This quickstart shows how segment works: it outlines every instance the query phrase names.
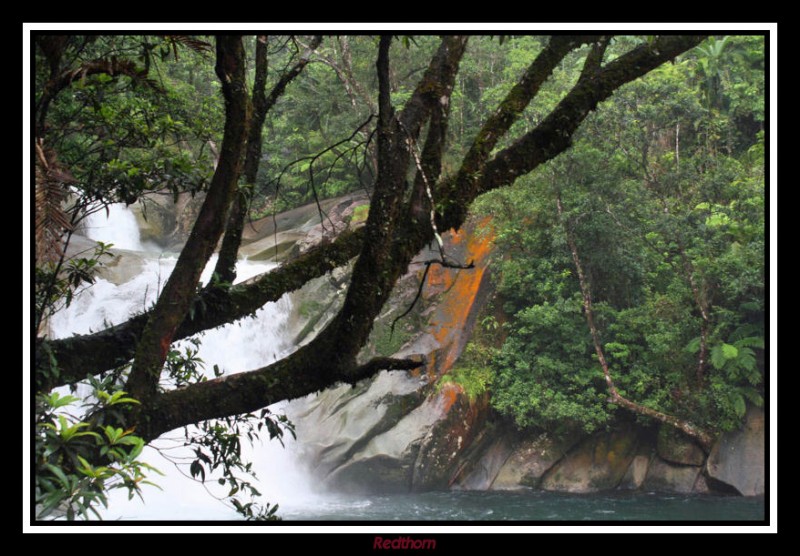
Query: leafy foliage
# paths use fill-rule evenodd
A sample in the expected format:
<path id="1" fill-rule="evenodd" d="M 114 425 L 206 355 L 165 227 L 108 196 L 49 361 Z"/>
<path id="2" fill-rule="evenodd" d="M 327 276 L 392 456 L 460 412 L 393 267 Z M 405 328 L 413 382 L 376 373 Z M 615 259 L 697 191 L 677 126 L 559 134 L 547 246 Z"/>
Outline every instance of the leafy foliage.
<path id="1" fill-rule="evenodd" d="M 579 428 L 593 432 L 616 418 L 582 313 L 582 302 L 566 238 L 556 220 L 554 192 L 558 190 L 564 200 L 566 220 L 572 228 L 594 299 L 596 322 L 619 392 L 645 406 L 695 422 L 711 430 L 730 430 L 740 425 L 747 403 L 763 404 L 764 225 L 763 132 L 739 125 L 745 118 L 757 122 L 764 116 L 757 101 L 764 94 L 754 70 L 760 66 L 757 41 L 739 37 L 710 41 L 673 65 L 666 65 L 628 86 L 589 119 L 574 148 L 543 171 L 508 190 L 495 192 L 480 200 L 474 211 L 493 215 L 503 256 L 499 266 L 499 289 L 505 313 L 512 316 L 506 326 L 508 337 L 493 362 L 492 404 L 520 426 L 559 432 Z M 729 93 L 744 75 L 753 80 L 749 108 L 738 102 L 734 111 Z M 726 54 L 731 45 L 748 46 L 746 59 Z M 705 342 L 706 360 L 700 363 L 701 343 Z"/>
<path id="2" fill-rule="evenodd" d="M 36 397 L 37 410 L 35 448 L 36 513 L 38 519 L 65 517 L 69 519 L 99 517 L 98 505 L 108 507 L 108 490 L 126 488 L 131 499 L 135 494 L 141 497 L 141 485 L 153 483 L 145 479 L 150 472 L 161 473 L 150 465 L 137 460 L 144 446 L 144 440 L 134 434 L 133 430 L 104 424 L 94 417 L 101 411 L 113 411 L 138 403 L 120 390 L 110 392 L 95 388 L 96 401 L 83 404 L 84 417 L 78 417 L 69 412 L 80 399 L 70 395 L 63 396 L 55 391 L 47 395 L 41 394 Z"/>
<path id="3" fill-rule="evenodd" d="M 103 263 L 103 258 L 112 256 L 109 250 L 112 245 L 97 242 L 91 257 L 82 257 L 78 255 L 67 258 L 63 251 L 56 262 L 51 261 L 35 266 L 35 325 L 37 329 L 51 316 L 63 308 L 69 306 L 78 291 L 93 284 L 95 280 L 95 273 Z"/>
<path id="4" fill-rule="evenodd" d="M 186 445 L 191 446 L 196 458 L 189 464 L 189 474 L 198 480 L 205 483 L 207 471 L 209 476 L 217 470 L 223 475 L 216 480 L 221 485 L 230 487 L 226 497 L 236 511 L 248 520 L 262 521 L 280 519 L 277 515 L 278 505 L 262 504 L 255 500 L 262 495 L 251 482 L 256 476 L 252 468 L 252 462 L 243 461 L 240 442 L 245 438 L 251 443 L 257 440 L 263 427 L 268 432 L 270 440 L 278 440 L 283 446 L 283 436 L 287 430 L 295 438 L 294 426 L 285 415 L 277 415 L 264 408 L 257 415 L 251 414 L 238 415 L 219 420 L 199 423 L 197 433 L 191 433 L 186 429 Z M 243 495 L 249 497 L 249 501 L 244 501 L 239 498 Z"/>

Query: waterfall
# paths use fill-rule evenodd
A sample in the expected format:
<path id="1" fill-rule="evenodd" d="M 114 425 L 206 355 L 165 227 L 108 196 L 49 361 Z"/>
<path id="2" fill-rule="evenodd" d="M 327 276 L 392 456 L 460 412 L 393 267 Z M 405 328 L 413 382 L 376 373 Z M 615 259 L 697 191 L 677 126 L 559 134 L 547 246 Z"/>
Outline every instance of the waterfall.
<path id="1" fill-rule="evenodd" d="M 140 240 L 140 235 L 135 216 L 122 202 L 108 205 L 107 210 L 100 210 L 88 216 L 84 223 L 87 237 L 106 243 L 113 243 L 114 248 L 138 251 L 143 251 L 144 248 Z"/>
<path id="2" fill-rule="evenodd" d="M 151 308 L 176 263 L 176 257 L 143 252 L 133 214 L 123 205 L 114 205 L 107 223 L 104 213 L 92 216 L 88 232 L 93 239 L 114 243 L 116 248 L 140 251 L 127 256 L 142 268 L 134 277 L 118 285 L 101 278 L 78 295 L 69 307 L 53 316 L 51 323 L 51 335 L 56 338 L 94 331 L 122 322 L 133 314 Z M 183 446 L 185 432 L 181 429 L 163 435 L 144 450 L 141 459 L 159 469 L 165 476 L 152 474 L 148 477 L 163 490 L 148 486 L 142 487 L 144 503 L 136 497 L 129 502 L 125 488 L 109 492 L 109 508 L 101 511 L 105 519 L 237 519 L 239 515 L 213 497 L 224 497 L 230 487 L 217 485 L 216 476 L 208 476 L 204 485 L 188 478 L 188 462 L 180 469 L 161 455 L 168 454 L 173 461 L 194 457 L 192 451 Z M 255 369 L 269 364 L 285 356 L 295 348 L 290 339 L 287 327 L 291 301 L 285 296 L 276 302 L 267 304 L 256 312 L 255 316 L 201 334 L 198 356 L 204 361 L 206 374 L 212 377 L 215 364 L 227 374 Z M 287 507 L 308 502 L 313 497 L 308 477 L 303 473 L 295 456 L 296 443 L 288 432 L 284 437 L 285 449 L 277 440 L 271 441 L 265 431 L 262 439 L 251 448 L 246 439 L 242 439 L 243 460 L 251 461 L 259 479 L 253 483 L 263 496 L 263 501 Z M 240 261 L 237 265 L 237 282 L 275 268 L 275 263 Z M 282 402 L 269 408 L 274 413 L 285 413 L 292 419 L 291 403 Z M 216 261 L 215 255 L 204 270 L 201 281 L 208 281 Z M 183 340 L 174 346 L 182 351 L 189 341 Z M 80 388 L 79 393 L 86 395 L 86 388 Z"/>

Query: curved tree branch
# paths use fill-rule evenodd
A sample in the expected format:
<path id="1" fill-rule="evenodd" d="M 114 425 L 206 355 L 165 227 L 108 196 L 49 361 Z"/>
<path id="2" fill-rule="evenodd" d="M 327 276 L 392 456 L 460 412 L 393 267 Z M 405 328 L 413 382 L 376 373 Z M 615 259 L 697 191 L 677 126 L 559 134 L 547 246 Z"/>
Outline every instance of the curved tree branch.
<path id="1" fill-rule="evenodd" d="M 439 198 L 458 199 L 446 206 L 441 214 L 440 229 L 457 228 L 464 222 L 468 205 L 477 195 L 512 183 L 520 176 L 530 172 L 543 163 L 555 157 L 570 146 L 573 134 L 586 117 L 602 101 L 608 98 L 617 88 L 638 78 L 665 62 L 692 48 L 704 40 L 705 36 L 663 36 L 655 39 L 652 43 L 638 47 L 607 64 L 585 79 L 581 79 L 549 115 L 536 127 L 486 163 L 481 173 L 459 172 L 456 177 L 443 184 L 444 194 L 440 193 Z"/>
<path id="2" fill-rule="evenodd" d="M 220 35 L 217 39 L 217 57 L 216 72 L 221 82 L 226 108 L 226 118 L 220 160 L 200 212 L 189 237 L 145 327 L 137 347 L 126 389 L 133 397 L 145 403 L 155 395 L 163 364 L 178 327 L 188 312 L 202 271 L 224 230 L 226 215 L 233 198 L 241 171 L 241 164 L 249 116 L 244 50 L 241 37 Z"/>
<path id="3" fill-rule="evenodd" d="M 648 416 L 658 421 L 675 427 L 697 441 L 707 453 L 712 446 L 713 438 L 708 432 L 690 422 L 635 402 L 622 395 L 617 388 L 612 376 L 604 351 L 598 330 L 595 323 L 591 291 L 591 286 L 585 275 L 578 251 L 576 242 L 570 226 L 564 219 L 563 210 L 560 194 L 556 192 L 557 213 L 565 234 L 578 277 L 584 308 L 584 313 L 598 360 L 601 367 L 609 395 L 609 402 L 619 405 L 634 413 Z"/>
<path id="4" fill-rule="evenodd" d="M 364 228 L 342 232 L 335 241 L 315 247 L 293 260 L 269 272 L 232 287 L 226 292 L 219 289 L 205 289 L 196 301 L 198 307 L 205 307 L 204 311 L 196 311 L 193 319 L 185 319 L 175 333 L 174 341 L 251 315 L 266 303 L 279 300 L 282 295 L 300 288 L 309 281 L 346 264 L 360 252 L 364 238 Z M 95 375 L 124 364 L 132 358 L 145 325 L 153 311 L 148 312 L 96 333 L 55 340 L 37 339 L 35 358 L 37 367 L 36 378 L 36 391 L 47 391 L 51 388 L 80 381 L 88 375 Z M 55 378 L 49 370 L 50 354 L 58 363 L 58 372 Z"/>
<path id="5" fill-rule="evenodd" d="M 199 383 L 184 389 L 178 389 L 159 395 L 149 414 L 151 418 L 137 427 L 137 434 L 149 441 L 164 433 L 179 427 L 209 419 L 254 411 L 282 400 L 298 398 L 318 391 L 336 383 L 324 372 L 325 358 L 310 344 L 263 370 L 235 374 Z M 424 359 L 398 359 L 379 357 L 359 366 L 352 367 L 340 379 L 353 384 L 382 370 L 410 370 L 424 365 Z"/>

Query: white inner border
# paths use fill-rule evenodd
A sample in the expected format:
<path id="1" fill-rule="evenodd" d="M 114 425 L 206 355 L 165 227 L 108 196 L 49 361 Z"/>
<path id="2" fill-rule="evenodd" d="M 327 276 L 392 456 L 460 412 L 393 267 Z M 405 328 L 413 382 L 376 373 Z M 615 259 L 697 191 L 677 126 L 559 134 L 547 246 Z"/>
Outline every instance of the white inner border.
<path id="1" fill-rule="evenodd" d="M 777 358 L 777 152 L 778 142 L 777 109 L 777 23 L 605 23 L 600 25 L 588 23 L 407 23 L 385 22 L 363 23 L 176 23 L 55 23 L 23 23 L 23 160 L 23 400 L 22 433 L 23 443 L 22 522 L 23 532 L 106 532 L 221 532 L 254 533 L 272 532 L 293 533 L 323 532 L 330 533 L 430 534 L 441 533 L 553 533 L 643 532 L 777 533 Z M 137 526 L 133 524 L 122 526 L 105 525 L 99 526 L 41 526 L 30 523 L 30 439 L 29 435 L 31 360 L 30 314 L 31 254 L 30 190 L 31 90 L 30 60 L 31 52 L 30 32 L 54 30 L 67 31 L 119 31 L 154 32 L 166 30 L 217 31 L 251 30 L 292 31 L 422 31 L 437 32 L 458 31 L 479 32 L 502 31 L 574 31 L 595 30 L 599 28 L 620 31 L 679 31 L 770 32 L 768 39 L 769 67 L 768 75 L 769 183 L 769 313 L 769 415 L 770 419 L 769 502 L 770 526 L 669 526 L 634 526 L 614 525 L 592 526 L 526 525 L 498 526 L 493 525 L 459 526 L 435 525 L 389 526 L 377 521 L 375 525 L 302 525 L 260 527 L 192 525 Z"/>

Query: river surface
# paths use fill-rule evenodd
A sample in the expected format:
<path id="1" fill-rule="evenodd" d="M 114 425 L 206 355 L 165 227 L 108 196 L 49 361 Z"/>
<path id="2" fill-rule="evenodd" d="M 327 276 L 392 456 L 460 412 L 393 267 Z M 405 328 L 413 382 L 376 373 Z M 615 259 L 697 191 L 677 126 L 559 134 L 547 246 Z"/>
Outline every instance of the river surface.
<path id="1" fill-rule="evenodd" d="M 581 495 L 537 491 L 523 492 L 469 492 L 461 491 L 379 496 L 358 496 L 330 495 L 317 497 L 312 501 L 305 497 L 298 503 L 286 502 L 280 505 L 278 513 L 284 521 L 364 521 L 401 522 L 462 521 L 503 522 L 507 521 L 578 522 L 611 521 L 617 522 L 654 521 L 706 522 L 713 521 L 762 521 L 765 517 L 764 497 L 707 496 L 647 493 L 617 493 Z M 140 511 L 116 513 L 113 507 L 106 517 L 111 519 L 134 520 L 241 520 L 236 513 L 220 504 L 215 508 L 205 504 L 185 508 L 185 512 L 176 512 L 174 506 L 161 510 L 149 504 L 140 504 Z"/>
<path id="2" fill-rule="evenodd" d="M 706 496 L 689 496 L 669 494 L 634 493 L 579 495 L 533 491 L 524 493 L 496 492 L 442 492 L 404 495 L 361 497 L 341 497 L 324 502 L 313 508 L 287 508 L 280 513 L 285 520 L 380 520 L 384 521 L 403 520 L 421 521 L 433 520 L 454 521 L 469 520 L 492 521 L 520 520 L 531 521 L 659 521 L 663 520 L 694 521 L 717 520 L 723 521 L 764 519 L 764 498 L 754 498 Z"/>

